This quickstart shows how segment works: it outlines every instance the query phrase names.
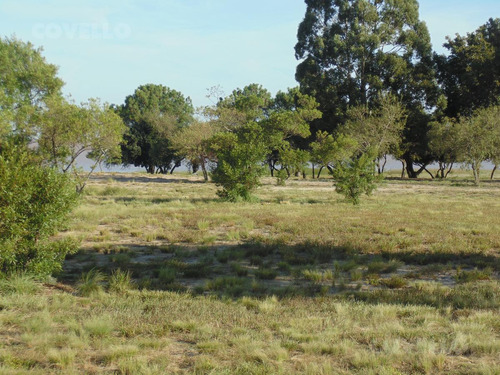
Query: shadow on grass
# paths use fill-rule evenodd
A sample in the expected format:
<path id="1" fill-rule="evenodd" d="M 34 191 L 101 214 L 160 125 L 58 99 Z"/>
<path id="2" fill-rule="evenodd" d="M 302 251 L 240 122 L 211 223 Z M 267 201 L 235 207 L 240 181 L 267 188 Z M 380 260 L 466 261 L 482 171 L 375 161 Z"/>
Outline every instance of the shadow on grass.
<path id="1" fill-rule="evenodd" d="M 100 252 L 85 249 L 67 258 L 60 279 L 68 284 L 75 284 L 82 273 L 96 268 L 109 277 L 117 269 L 130 272 L 137 288 L 149 290 L 165 290 L 191 293 L 195 295 L 213 295 L 226 298 L 279 296 L 284 298 L 298 296 L 304 297 L 329 296 L 340 299 L 351 299 L 374 303 L 418 304 L 439 307 L 449 306 L 457 308 L 496 308 L 500 306 L 500 287 L 496 271 L 500 270 L 498 258 L 477 254 L 447 254 L 443 253 L 423 254 L 368 254 L 349 245 L 336 247 L 308 243 L 293 245 L 270 243 L 249 242 L 235 245 L 219 245 L 207 246 L 185 245 L 146 246 L 134 245 L 111 247 Z M 472 283 L 463 283 L 452 275 L 463 269 L 479 268 L 466 280 Z M 452 288 L 440 284 L 437 276 L 447 273 L 447 279 L 458 282 Z M 411 284 L 423 277 L 427 280 L 437 279 L 437 283 Z M 420 266 L 425 268 L 424 275 L 418 272 Z M 417 271 L 406 272 L 409 266 Z"/>
<path id="2" fill-rule="evenodd" d="M 167 184 L 171 183 L 190 184 L 202 184 L 207 183 L 203 180 L 192 180 L 185 178 L 176 178 L 166 177 L 172 175 L 166 175 L 165 174 L 165 178 L 159 177 L 152 177 L 155 175 L 147 176 L 142 176 L 118 175 L 97 175 L 91 176 L 91 180 L 96 181 L 107 181 L 112 180 L 117 182 L 132 183 L 163 183 Z"/>
<path id="3" fill-rule="evenodd" d="M 111 198 L 116 202 L 127 203 L 146 203 L 159 204 L 175 202 L 189 202 L 194 204 L 201 203 L 206 203 L 221 202 L 221 200 L 217 198 L 188 198 L 184 197 L 166 198 L 150 198 L 152 199 L 133 197 L 129 197 L 123 196 L 125 197 L 115 197 Z M 103 198 L 105 200 L 109 198 Z"/>

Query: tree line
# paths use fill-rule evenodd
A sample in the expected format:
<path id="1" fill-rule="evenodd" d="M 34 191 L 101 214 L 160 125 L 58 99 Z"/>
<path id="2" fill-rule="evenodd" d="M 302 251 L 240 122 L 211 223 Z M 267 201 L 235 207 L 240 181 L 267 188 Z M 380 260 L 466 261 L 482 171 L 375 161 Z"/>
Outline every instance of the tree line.
<path id="1" fill-rule="evenodd" d="M 495 165 L 491 179 L 500 161 L 500 19 L 491 19 L 470 34 L 448 38 L 444 45 L 447 55 L 433 52 L 426 24 L 420 20 L 417 0 L 306 0 L 306 13 L 298 28 L 295 52 L 298 63 L 295 77 L 299 86 L 273 95 L 255 82 L 225 95 L 218 87 L 208 90 L 213 105 L 195 109 L 190 98 L 175 90 L 159 84 L 140 85 L 121 105 L 104 103 L 93 97 L 81 105 L 62 95 L 63 82 L 57 75 L 57 68 L 45 60 L 40 49 L 13 37 L 0 40 L 0 270 L 33 268 L 42 273 L 51 273 L 61 265 L 57 260 L 75 247 L 61 241 L 56 247 L 50 237 L 76 202 L 91 173 L 102 163 L 141 166 L 149 173 L 171 173 L 185 160 L 193 171 L 201 171 L 206 182 L 210 177 L 220 188 L 219 197 L 231 201 L 252 199 L 252 193 L 266 170 L 282 185 L 292 175 L 303 175 L 312 164 L 312 178 L 318 178 L 327 171 L 336 180 L 336 189 L 354 203 L 359 202 L 359 195 L 372 192 L 390 154 L 402 163 L 402 175 L 413 179 L 425 172 L 436 178 L 446 178 L 456 163 L 468 164 L 478 185 L 481 162 L 490 161 Z M 78 168 L 77 159 L 85 154 L 93 162 L 89 172 Z M 428 168 L 431 163 L 438 163 L 438 171 L 433 173 Z"/>

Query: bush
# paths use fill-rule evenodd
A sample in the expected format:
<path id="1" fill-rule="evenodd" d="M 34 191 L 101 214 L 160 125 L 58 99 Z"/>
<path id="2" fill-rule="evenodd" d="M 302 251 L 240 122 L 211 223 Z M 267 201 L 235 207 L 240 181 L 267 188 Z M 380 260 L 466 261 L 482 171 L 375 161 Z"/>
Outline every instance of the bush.
<path id="1" fill-rule="evenodd" d="M 49 275 L 61 269 L 62 262 L 67 254 L 76 250 L 76 243 L 69 239 L 55 241 L 51 238 L 61 227 L 77 200 L 77 195 L 74 184 L 69 178 L 54 169 L 40 165 L 30 151 L 20 147 L 4 146 L 0 151 L 0 273 L 8 274 L 21 271 L 41 276 Z"/>
<path id="2" fill-rule="evenodd" d="M 212 172 L 212 178 L 215 183 L 223 189 L 216 193 L 223 199 L 229 201 L 236 201 L 243 200 L 248 201 L 252 199 L 251 192 L 260 185 L 260 178 L 264 172 L 262 163 L 268 150 L 264 138 L 261 128 L 255 123 L 250 123 L 241 127 L 234 133 L 220 133 L 211 139 L 210 143 L 212 152 L 217 156 L 217 165 Z"/>
<path id="3" fill-rule="evenodd" d="M 367 153 L 347 161 L 338 164 L 332 172 L 334 178 L 336 182 L 336 191 L 345 196 L 346 200 L 356 205 L 360 203 L 360 196 L 363 194 L 370 195 L 376 187 L 375 182 L 379 179 L 375 174 L 375 165 L 373 153 Z"/>

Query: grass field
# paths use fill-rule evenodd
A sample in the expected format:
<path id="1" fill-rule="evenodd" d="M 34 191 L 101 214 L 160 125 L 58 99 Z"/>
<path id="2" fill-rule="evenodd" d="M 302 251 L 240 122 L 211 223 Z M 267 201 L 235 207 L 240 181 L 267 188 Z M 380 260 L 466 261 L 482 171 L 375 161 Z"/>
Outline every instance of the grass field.
<path id="1" fill-rule="evenodd" d="M 150 176 L 142 174 L 101 174 L 92 180 L 82 201 L 62 235 L 81 239 L 81 250 L 67 259 L 62 275 L 42 285 L 22 275 L 10 280 L 0 280 L 0 374 L 51 373 L 169 374 L 174 373 L 221 374 L 401 374 L 500 374 L 500 181 L 485 182 L 478 188 L 461 175 L 445 181 L 387 179 L 371 197 L 364 198 L 360 206 L 352 206 L 335 193 L 331 180 L 291 180 L 282 188 L 266 177 L 254 203 L 223 203 L 216 198 L 216 187 L 190 175 Z"/>

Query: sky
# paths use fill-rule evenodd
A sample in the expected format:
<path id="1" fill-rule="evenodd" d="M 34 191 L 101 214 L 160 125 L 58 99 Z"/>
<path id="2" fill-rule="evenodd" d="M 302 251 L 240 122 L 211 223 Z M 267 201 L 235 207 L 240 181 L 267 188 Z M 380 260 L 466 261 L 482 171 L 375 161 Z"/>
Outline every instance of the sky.
<path id="1" fill-rule="evenodd" d="M 227 96 L 233 89 L 252 83 L 260 83 L 273 93 L 297 85 L 294 77 L 297 61 L 294 55 L 297 28 L 304 16 L 306 7 L 303 0 L 106 0 L 0 0 L 0 37 L 13 36 L 43 48 L 47 61 L 59 66 L 59 75 L 65 83 L 64 92 L 78 103 L 97 96 L 108 103 L 119 104 L 139 86 L 147 83 L 162 84 L 178 91 L 191 98 L 195 106 L 208 105 L 207 88 L 219 85 Z M 435 50 L 442 53 L 446 35 L 471 33 L 490 18 L 500 17 L 500 0 L 420 0 L 420 18 L 427 23 Z"/>

